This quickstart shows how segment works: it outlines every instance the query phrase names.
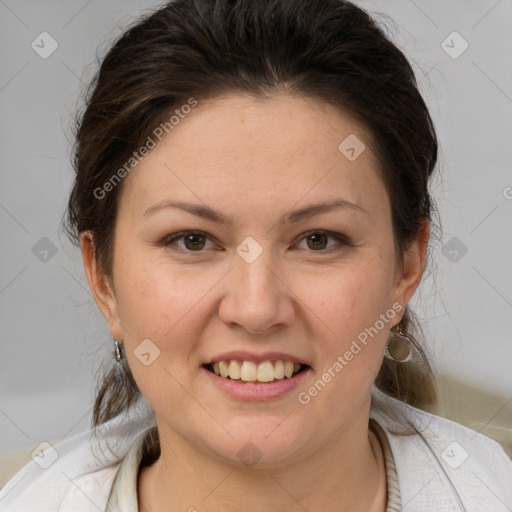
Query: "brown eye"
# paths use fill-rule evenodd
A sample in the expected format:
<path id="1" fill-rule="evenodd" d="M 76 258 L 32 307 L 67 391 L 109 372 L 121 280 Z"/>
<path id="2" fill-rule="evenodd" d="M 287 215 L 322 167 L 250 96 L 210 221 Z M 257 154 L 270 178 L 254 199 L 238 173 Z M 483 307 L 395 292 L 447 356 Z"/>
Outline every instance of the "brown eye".
<path id="1" fill-rule="evenodd" d="M 327 253 L 332 251 L 341 250 L 347 246 L 350 246 L 350 242 L 348 238 L 341 234 L 319 231 L 313 231 L 302 235 L 301 242 L 306 241 L 307 249 L 314 252 L 322 252 Z M 331 240 L 330 246 L 329 244 L 329 240 Z"/>
<path id="2" fill-rule="evenodd" d="M 183 237 L 184 239 L 184 244 L 186 248 L 193 251 L 194 250 L 199 250 L 203 248 L 205 244 L 205 238 L 203 235 L 197 234 L 191 234 Z"/>
<path id="3" fill-rule="evenodd" d="M 307 245 L 312 249 L 316 250 L 320 250 L 324 249 L 327 245 L 328 240 L 328 236 L 322 233 L 316 233 L 307 237 L 307 238 L 311 243 Z"/>
<path id="4" fill-rule="evenodd" d="M 205 234 L 201 232 L 181 232 L 170 236 L 163 240 L 160 245 L 169 249 L 184 252 L 202 252 L 210 238 Z"/>

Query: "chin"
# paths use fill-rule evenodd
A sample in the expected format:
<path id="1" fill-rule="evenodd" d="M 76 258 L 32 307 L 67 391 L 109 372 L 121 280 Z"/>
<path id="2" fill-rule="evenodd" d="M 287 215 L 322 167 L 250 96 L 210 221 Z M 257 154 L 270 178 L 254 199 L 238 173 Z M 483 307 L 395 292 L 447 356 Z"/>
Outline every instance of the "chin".
<path id="1" fill-rule="evenodd" d="M 283 427 L 288 420 L 281 417 L 277 423 L 275 419 L 264 421 L 253 418 L 247 418 L 247 421 L 238 422 L 238 428 L 228 427 L 227 430 L 234 436 L 222 444 L 214 443 L 208 443 L 211 450 L 228 463 L 243 467 L 258 469 L 273 468 L 294 462 L 297 458 L 297 454 L 309 444 L 311 440 L 304 437 L 304 430 L 293 424 L 293 430 Z"/>

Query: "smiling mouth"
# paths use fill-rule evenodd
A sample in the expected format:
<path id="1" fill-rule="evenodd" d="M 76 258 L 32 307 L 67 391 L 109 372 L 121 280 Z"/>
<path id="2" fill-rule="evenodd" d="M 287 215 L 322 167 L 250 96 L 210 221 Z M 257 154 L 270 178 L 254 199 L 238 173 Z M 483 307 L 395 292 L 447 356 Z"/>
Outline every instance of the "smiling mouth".
<path id="1" fill-rule="evenodd" d="M 246 382 L 269 383 L 279 380 L 291 378 L 310 367 L 305 364 L 300 364 L 282 360 L 266 361 L 257 364 L 252 361 L 233 360 L 225 360 L 203 365 L 207 370 L 222 378 Z"/>

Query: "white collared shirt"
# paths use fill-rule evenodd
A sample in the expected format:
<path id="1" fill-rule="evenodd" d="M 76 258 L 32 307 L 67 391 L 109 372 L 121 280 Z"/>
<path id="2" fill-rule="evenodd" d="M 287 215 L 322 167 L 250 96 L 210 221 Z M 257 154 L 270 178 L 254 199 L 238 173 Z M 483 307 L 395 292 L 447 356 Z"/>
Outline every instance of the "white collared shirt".
<path id="1" fill-rule="evenodd" d="M 454 422 L 414 408 L 389 397 L 373 387 L 374 405 L 370 416 L 381 428 L 387 439 L 396 470 L 402 509 L 406 512 L 510 512 L 512 508 L 512 462 L 498 443 L 474 431 Z M 33 460 L 19 471 L 0 491 L 0 512 L 114 512 L 107 506 L 110 495 L 123 500 L 118 509 L 124 512 L 137 512 L 137 471 L 142 453 L 140 449 L 146 431 L 155 426 L 154 413 L 142 395 L 128 412 L 100 426 L 94 431 L 90 430 L 56 444 L 54 448 L 59 456 L 51 466 L 44 470 Z M 404 431 L 404 422 L 409 422 L 416 431 L 411 435 L 401 435 Z M 114 488 L 117 475 L 123 491 Z"/>
<path id="2" fill-rule="evenodd" d="M 138 507 L 138 497 L 137 490 L 140 465 L 143 458 L 144 442 L 151 429 L 149 429 L 137 437 L 120 465 L 116 474 L 108 500 L 106 508 L 107 512 L 139 512 Z M 391 450 L 385 433 L 382 429 L 374 420 L 370 420 L 370 427 L 377 437 L 383 449 L 384 459 L 386 470 L 387 500 L 387 507 L 385 512 L 401 512 L 402 509 L 397 475 Z"/>

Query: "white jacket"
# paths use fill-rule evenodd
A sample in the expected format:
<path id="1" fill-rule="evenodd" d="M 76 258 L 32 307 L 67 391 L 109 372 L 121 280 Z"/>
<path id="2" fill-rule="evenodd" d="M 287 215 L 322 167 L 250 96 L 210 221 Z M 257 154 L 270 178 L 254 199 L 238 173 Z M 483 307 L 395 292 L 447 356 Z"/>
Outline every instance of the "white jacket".
<path id="1" fill-rule="evenodd" d="M 403 512 L 512 512 L 512 463 L 498 443 L 459 424 L 411 407 L 391 398 L 374 388 L 373 393 L 375 403 L 383 406 L 399 418 L 412 423 L 418 433 L 408 436 L 398 435 L 404 431 L 403 425 L 378 408 L 373 408 L 371 415 L 383 429 L 389 441 L 395 463 L 400 490 Z M 154 415 L 147 401 L 142 396 L 128 413 L 112 420 L 99 427 L 96 436 L 89 430 L 57 444 L 36 461 L 32 461 L 20 470 L 0 491 L 0 512 L 93 512 L 104 511 L 117 469 L 132 443 L 142 432 L 155 425 Z"/>

